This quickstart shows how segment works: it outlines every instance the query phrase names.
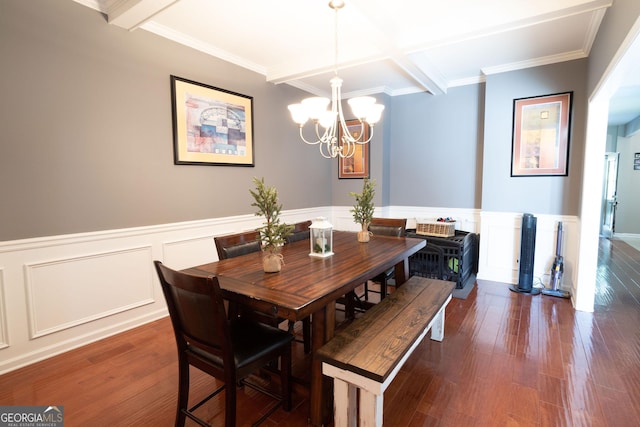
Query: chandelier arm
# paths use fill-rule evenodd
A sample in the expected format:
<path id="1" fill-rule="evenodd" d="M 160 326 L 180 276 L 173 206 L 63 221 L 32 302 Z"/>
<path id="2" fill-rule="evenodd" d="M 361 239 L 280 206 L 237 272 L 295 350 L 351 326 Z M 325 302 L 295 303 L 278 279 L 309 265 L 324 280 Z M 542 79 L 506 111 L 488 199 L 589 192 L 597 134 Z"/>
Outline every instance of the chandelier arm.
<path id="1" fill-rule="evenodd" d="M 363 126 L 369 126 L 370 131 L 369 133 L 369 137 L 365 140 L 361 140 L 362 138 L 358 139 L 360 140 L 354 141 L 358 144 L 363 145 L 369 143 L 372 139 L 374 130 L 374 126 L 370 125 L 366 124 L 368 123 L 363 123 Z M 361 133 L 361 135 L 364 135 L 364 133 Z M 364 132 L 364 129 L 361 131 Z"/>
<path id="2" fill-rule="evenodd" d="M 316 141 L 310 141 L 305 138 L 303 134 L 303 126 L 300 126 L 300 136 L 304 143 L 311 145 L 316 145 L 322 142 L 320 139 Z"/>
<path id="3" fill-rule="evenodd" d="M 328 142 L 323 142 L 323 143 L 319 145 L 319 150 L 321 154 L 324 158 L 330 159 L 336 156 L 332 156 L 330 150 L 329 145 L 331 144 Z M 324 152 L 326 151 L 330 151 L 328 153 Z"/>
<path id="4" fill-rule="evenodd" d="M 343 140 L 343 146 L 342 144 L 343 149 L 340 156 L 344 158 L 351 157 L 355 154 L 355 146 L 356 145 L 351 142 L 344 142 Z"/>
<path id="5" fill-rule="evenodd" d="M 342 131 L 343 137 L 343 143 L 346 139 L 351 143 L 356 143 L 363 144 L 370 141 L 371 137 L 365 142 L 360 142 L 364 133 L 365 122 L 359 119 L 361 127 L 360 128 L 360 137 L 356 138 L 353 136 L 349 130 L 344 117 L 341 100 L 341 86 L 334 87 L 334 99 L 337 99 L 337 103 L 338 121 Z"/>
<path id="6" fill-rule="evenodd" d="M 318 122 L 316 122 L 315 125 L 315 132 L 317 137 L 319 141 L 326 142 L 324 141 L 329 141 L 331 137 L 331 128 L 326 128 L 322 136 L 320 136 L 320 126 Z"/>
<path id="7" fill-rule="evenodd" d="M 358 143 L 362 144 L 362 137 L 364 134 L 365 127 L 365 123 L 362 121 L 360 121 L 360 130 L 359 135 L 361 135 L 357 138 L 352 135 L 349 131 L 345 121 L 344 120 L 341 122 L 341 126 L 343 126 L 343 133 L 346 135 L 350 142 L 354 143 Z"/>
<path id="8" fill-rule="evenodd" d="M 330 127 L 326 129 L 323 139 L 324 138 L 328 144 L 333 144 L 336 139 L 337 135 L 336 134 L 337 130 L 334 122 Z"/>

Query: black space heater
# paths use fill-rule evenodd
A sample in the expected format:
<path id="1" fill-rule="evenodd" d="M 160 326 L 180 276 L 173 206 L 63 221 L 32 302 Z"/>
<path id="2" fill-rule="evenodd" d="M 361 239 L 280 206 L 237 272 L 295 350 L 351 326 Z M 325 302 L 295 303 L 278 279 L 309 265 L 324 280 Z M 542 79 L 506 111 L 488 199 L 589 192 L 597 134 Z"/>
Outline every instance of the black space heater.
<path id="1" fill-rule="evenodd" d="M 521 235 L 521 242 L 519 266 L 519 273 L 518 284 L 510 286 L 511 291 L 532 295 L 540 294 L 541 290 L 533 287 L 534 269 L 535 248 L 536 230 L 537 218 L 531 214 L 525 213 L 522 218 Z"/>

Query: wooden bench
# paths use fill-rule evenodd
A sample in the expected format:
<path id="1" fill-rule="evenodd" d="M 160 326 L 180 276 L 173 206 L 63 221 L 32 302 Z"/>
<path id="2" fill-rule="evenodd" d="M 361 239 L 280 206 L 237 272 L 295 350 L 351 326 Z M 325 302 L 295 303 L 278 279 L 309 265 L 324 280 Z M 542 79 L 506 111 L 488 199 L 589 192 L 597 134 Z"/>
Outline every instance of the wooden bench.
<path id="1" fill-rule="evenodd" d="M 359 416 L 361 426 L 382 426 L 383 416 L 383 393 L 406 361 L 431 328 L 431 339 L 441 342 L 444 336 L 444 320 L 446 308 L 456 283 L 413 276 L 395 291 L 348 326 L 320 349 L 316 355 L 322 363 L 323 374 L 334 378 L 334 427 L 356 426 Z"/>

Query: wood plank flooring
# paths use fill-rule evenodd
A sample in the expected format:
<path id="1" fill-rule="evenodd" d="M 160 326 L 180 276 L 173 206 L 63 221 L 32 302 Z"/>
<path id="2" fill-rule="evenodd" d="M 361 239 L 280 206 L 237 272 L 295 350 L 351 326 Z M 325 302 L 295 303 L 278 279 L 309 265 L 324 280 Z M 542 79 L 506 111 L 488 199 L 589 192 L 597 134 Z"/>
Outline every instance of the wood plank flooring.
<path id="1" fill-rule="evenodd" d="M 602 239 L 600 246 L 595 313 L 575 312 L 568 300 L 546 296 L 530 296 L 510 292 L 506 284 L 480 281 L 467 300 L 453 299 L 447 307 L 444 342 L 440 343 L 427 340 L 420 345 L 385 394 L 384 410 L 385 426 L 640 426 L 640 252 L 621 241 Z M 0 376 L 0 405 L 64 405 L 66 426 L 170 426 L 174 423 L 177 376 L 175 343 L 168 319 L 163 319 L 16 371 Z M 296 385 L 292 413 L 277 410 L 263 426 L 303 426 L 307 424 L 308 398 L 303 385 Z M 239 425 L 248 425 L 270 404 L 270 400 L 248 389 L 239 393 Z M 224 413 L 223 400 L 216 398 L 200 410 L 216 425 L 222 425 Z M 204 395 L 215 386 L 215 382 L 194 370 L 193 399 Z M 302 354 L 302 345 L 295 343 L 294 370 L 299 376 L 306 373 L 309 359 Z"/>

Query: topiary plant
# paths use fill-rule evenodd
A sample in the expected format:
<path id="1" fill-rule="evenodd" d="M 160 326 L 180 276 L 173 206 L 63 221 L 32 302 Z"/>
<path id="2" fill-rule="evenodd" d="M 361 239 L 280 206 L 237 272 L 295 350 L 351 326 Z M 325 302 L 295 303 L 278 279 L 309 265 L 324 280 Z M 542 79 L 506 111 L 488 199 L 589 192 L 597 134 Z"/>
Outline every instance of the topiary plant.
<path id="1" fill-rule="evenodd" d="M 359 233 L 358 238 L 361 241 L 368 241 L 369 234 L 368 227 L 373 217 L 374 211 L 374 207 L 373 198 L 375 194 L 375 182 L 365 177 L 363 184 L 362 193 L 350 192 L 349 195 L 355 198 L 355 202 L 354 206 L 350 211 L 353 215 L 354 221 L 361 225 L 362 229 Z"/>
<path id="2" fill-rule="evenodd" d="M 292 233 L 293 226 L 280 221 L 280 215 L 282 206 L 279 202 L 277 191 L 275 187 L 269 187 L 265 185 L 264 178 L 259 179 L 254 176 L 253 181 L 256 190 L 249 190 L 255 201 L 250 205 L 259 209 L 254 215 L 264 217 L 265 221 L 263 226 L 256 229 L 260 235 L 261 244 L 263 251 L 268 252 L 272 255 L 283 245 L 286 243 L 286 237 Z M 265 271 L 267 271 L 266 264 L 265 265 Z M 280 257 L 280 263 L 283 258 Z"/>

